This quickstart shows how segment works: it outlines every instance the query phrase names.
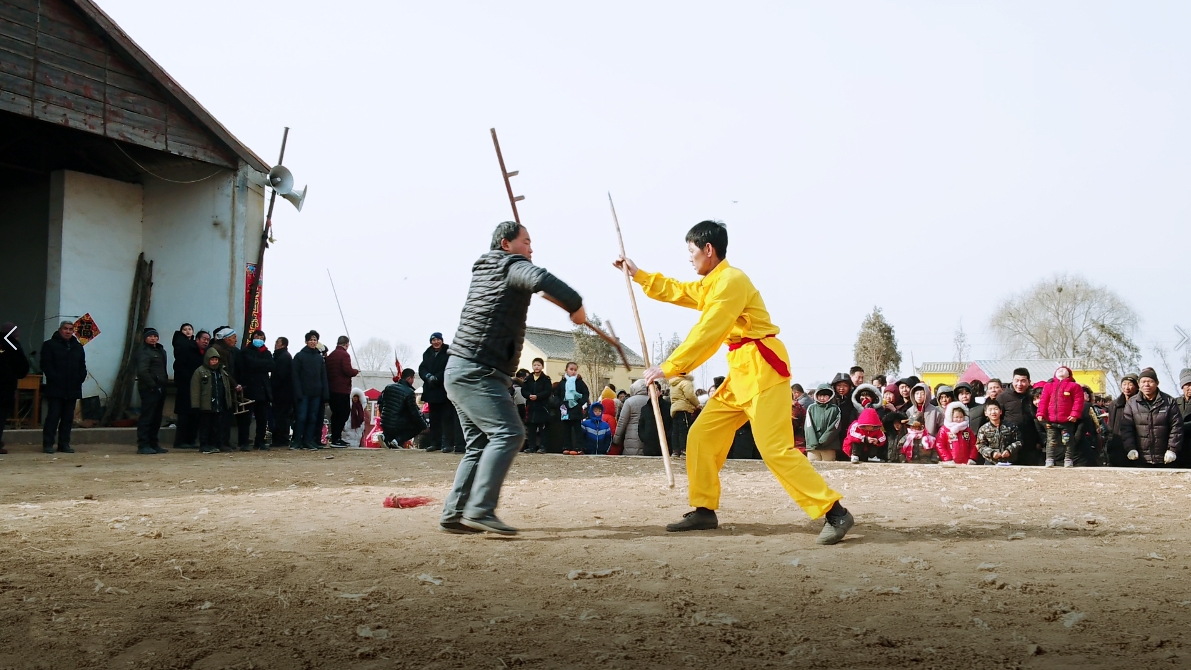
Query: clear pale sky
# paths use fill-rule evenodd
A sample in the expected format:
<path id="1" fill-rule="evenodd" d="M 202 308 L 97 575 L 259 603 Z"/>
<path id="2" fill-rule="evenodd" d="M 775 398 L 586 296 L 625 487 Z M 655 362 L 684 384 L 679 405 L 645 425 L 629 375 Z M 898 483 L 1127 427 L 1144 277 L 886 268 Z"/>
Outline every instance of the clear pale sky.
<path id="1" fill-rule="evenodd" d="M 812 384 L 848 367 L 860 320 L 878 304 L 895 327 L 905 362 L 952 360 L 952 336 L 961 319 L 977 359 L 1000 354 L 985 326 L 998 301 L 1057 271 L 1080 273 L 1122 295 L 1144 319 L 1135 338 L 1154 367 L 1153 345 L 1174 346 L 1174 324 L 1190 327 L 1185 296 L 1191 175 L 1190 4 L 1178 2 L 532 3 L 251 3 L 210 0 L 200 3 L 100 0 L 100 5 L 215 116 L 267 161 L 275 161 L 283 125 L 292 126 L 285 162 L 311 191 L 301 215 L 280 201 L 265 274 L 264 323 L 270 338 L 317 328 L 327 340 L 343 331 L 325 271 L 333 272 L 354 341 L 376 336 L 407 342 L 420 354 L 431 331 L 454 332 L 474 259 L 486 250 L 493 225 L 511 216 L 487 129 L 496 126 L 519 195 L 522 218 L 534 238 L 534 259 L 579 289 L 589 311 L 612 320 L 623 339 L 639 350 L 622 276 L 609 266 L 617 249 L 605 192 L 615 198 L 630 255 L 644 268 L 693 279 L 682 238 L 689 226 L 706 217 L 725 221 L 730 231 L 729 261 L 750 273 L 791 349 L 794 380 Z M 650 338 L 690 329 L 695 313 L 642 300 L 642 316 Z M 567 329 L 562 311 L 535 300 L 529 324 Z"/>

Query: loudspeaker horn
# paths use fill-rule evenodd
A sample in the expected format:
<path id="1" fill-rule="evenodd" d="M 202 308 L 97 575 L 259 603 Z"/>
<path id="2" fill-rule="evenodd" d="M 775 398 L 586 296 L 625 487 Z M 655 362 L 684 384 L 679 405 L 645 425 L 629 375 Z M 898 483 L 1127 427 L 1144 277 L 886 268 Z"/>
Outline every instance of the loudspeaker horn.
<path id="1" fill-rule="evenodd" d="M 286 193 L 281 193 L 281 197 L 292 203 L 300 213 L 308 190 L 308 186 L 299 191 L 293 190 Z"/>
<path id="2" fill-rule="evenodd" d="M 293 188 L 294 180 L 292 173 L 288 168 L 279 165 L 272 168 L 268 174 L 268 179 L 270 187 L 279 194 L 285 194 L 291 192 Z"/>

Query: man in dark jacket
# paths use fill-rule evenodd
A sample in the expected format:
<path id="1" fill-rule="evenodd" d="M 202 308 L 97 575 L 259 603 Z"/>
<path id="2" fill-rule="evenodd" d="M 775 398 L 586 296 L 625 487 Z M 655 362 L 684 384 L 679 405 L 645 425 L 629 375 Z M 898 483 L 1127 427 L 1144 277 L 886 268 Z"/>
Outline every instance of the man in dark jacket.
<path id="1" fill-rule="evenodd" d="M 1173 399 L 1159 390 L 1157 375 L 1152 368 L 1145 368 L 1139 376 L 1140 392 L 1127 401 L 1121 423 L 1121 428 L 1128 459 L 1153 467 L 1173 467 L 1181 449 L 1183 438 L 1183 418 Z"/>
<path id="2" fill-rule="evenodd" d="M 1018 429 L 1021 446 L 1013 461 L 1015 465 L 1041 465 L 1043 456 L 1038 447 L 1038 434 L 1035 420 L 1038 411 L 1032 399 L 1030 374 L 1028 368 L 1015 368 L 1011 388 L 1003 391 L 997 399 L 1003 408 L 1003 420 L 1016 426 Z"/>
<path id="3" fill-rule="evenodd" d="M 306 346 L 293 357 L 291 365 L 296 419 L 291 449 L 321 449 L 320 443 L 322 420 L 320 409 L 323 402 L 329 398 L 326 364 L 319 349 L 319 333 L 312 330 L 305 335 Z"/>
<path id="4" fill-rule="evenodd" d="M 969 424 L 972 431 L 977 434 L 981 425 L 983 425 L 987 420 L 984 414 L 985 405 L 981 403 L 970 409 L 969 414 Z M 1000 380 L 996 378 L 991 378 L 985 385 L 986 401 L 997 399 L 1003 391 L 1003 386 Z"/>
<path id="5" fill-rule="evenodd" d="M 381 423 L 385 441 L 391 448 L 401 448 L 403 444 L 420 434 L 426 429 L 427 425 L 417 405 L 414 389 L 412 385 L 415 374 L 414 368 L 404 368 L 396 383 L 386 386 L 380 398 Z"/>
<path id="6" fill-rule="evenodd" d="M 1130 373 L 1123 376 L 1120 383 L 1121 394 L 1108 405 L 1108 432 L 1106 449 L 1108 454 L 1109 464 L 1114 467 L 1123 467 L 1137 464 L 1127 458 L 1121 426 L 1128 400 L 1137 394 L 1139 390 L 1137 374 Z"/>
<path id="7" fill-rule="evenodd" d="M 141 403 L 140 408 L 140 416 L 137 423 L 137 454 L 164 454 L 168 451 L 160 446 L 159 435 L 162 419 L 166 385 L 169 381 L 167 369 L 167 356 L 164 348 L 159 342 L 159 333 L 154 328 L 148 327 L 143 330 L 143 342 L 136 356 L 136 380 Z"/>
<path id="8" fill-rule="evenodd" d="M 1174 401 L 1180 412 L 1184 425 L 1184 435 L 1187 434 L 1188 423 L 1191 418 L 1191 368 L 1184 368 L 1179 375 L 1181 395 L 1175 397 Z M 1179 459 L 1176 467 L 1185 468 L 1191 467 L 1191 449 L 1181 449 L 1179 453 Z"/>
<path id="9" fill-rule="evenodd" d="M 502 484 L 527 432 L 508 391 L 522 352 L 528 307 L 534 294 L 542 291 L 568 311 L 575 325 L 587 322 L 581 297 L 563 282 L 531 262 L 532 248 L 528 231 L 518 223 L 509 221 L 499 224 L 493 234 L 490 249 L 473 264 L 470 287 L 445 373 L 446 390 L 459 412 L 468 448 L 457 470 L 453 487 L 446 499 L 440 523 L 442 530 L 457 533 L 487 531 L 510 536 L 518 531 L 500 521 L 495 514 Z"/>
<path id="10" fill-rule="evenodd" d="M 176 417 L 176 426 L 173 447 L 184 449 L 194 448 L 197 437 L 197 414 L 193 410 L 190 395 L 190 383 L 194 373 L 203 363 L 203 357 L 198 342 L 198 336 L 190 323 L 184 323 L 172 336 L 174 385 L 176 390 L 174 410 Z"/>
<path id="11" fill-rule="evenodd" d="M 74 336 L 75 326 L 72 321 L 62 321 L 57 331 L 42 346 L 39 361 L 46 380 L 43 396 L 46 400 L 47 410 L 43 425 L 43 452 L 53 454 L 56 436 L 59 453 L 73 453 L 70 443 L 71 433 L 76 402 L 82 397 L 82 385 L 88 376 L 83 345 Z"/>
<path id="12" fill-rule="evenodd" d="M 359 370 L 352 367 L 350 354 L 346 351 L 350 343 L 348 337 L 340 336 L 337 341 L 337 347 L 326 357 L 326 369 L 329 392 L 329 402 L 331 410 L 331 420 L 329 441 L 331 446 L 337 448 L 345 448 L 349 446 L 342 438 L 343 428 L 350 416 L 351 404 L 352 379 L 359 374 Z"/>
<path id="13" fill-rule="evenodd" d="M 456 435 L 456 425 L 458 421 L 455 408 L 448 398 L 444 383 L 445 370 L 450 356 L 449 346 L 444 343 L 442 333 L 436 332 L 430 335 L 430 345 L 424 353 L 417 373 L 423 382 L 422 393 L 422 400 L 428 404 L 430 430 L 427 451 L 438 451 L 441 447 L 442 453 L 462 453 L 466 450 L 461 435 Z"/>
<path id="14" fill-rule="evenodd" d="M 242 354 L 238 345 L 238 334 L 229 326 L 223 326 L 214 330 L 214 336 L 211 344 L 220 354 L 220 360 L 228 376 L 237 381 L 237 385 L 233 389 L 233 397 L 235 401 L 229 411 L 218 414 L 222 422 L 221 433 L 222 444 L 225 449 L 231 445 L 231 430 L 233 423 L 238 431 L 236 445 L 243 451 L 251 450 L 249 439 L 252 414 L 248 412 L 239 413 L 239 402 L 242 398 L 243 386 L 238 381 L 241 375 Z"/>
<path id="15" fill-rule="evenodd" d="M 274 368 L 273 356 L 267 347 L 264 331 L 258 329 L 253 333 L 251 341 L 241 350 L 240 371 L 241 377 L 236 378 L 243 388 L 245 397 L 253 401 L 250 414 L 255 420 L 255 434 L 251 449 L 268 450 L 268 446 L 265 441 L 272 397 L 270 374 Z M 240 445 L 241 452 L 251 450 L 245 442 Z"/>
<path id="16" fill-rule="evenodd" d="M 28 375 L 30 367 L 28 358 L 19 342 L 19 330 L 13 322 L 0 325 L 0 454 L 7 454 L 3 441 L 3 432 L 12 409 L 19 381 Z"/>
<path id="17" fill-rule="evenodd" d="M 529 453 L 547 453 L 547 426 L 550 420 L 550 409 L 553 402 L 553 387 L 551 379 L 544 371 L 544 360 L 536 357 L 532 362 L 532 372 L 522 384 L 521 392 L 526 401 L 526 417 L 528 436 L 523 451 Z"/>
<path id="18" fill-rule="evenodd" d="M 280 337 L 276 339 L 273 357 L 273 371 L 271 377 L 272 402 L 271 429 L 273 446 L 289 446 L 291 422 L 293 416 L 294 392 L 292 370 L 293 357 L 288 350 L 288 338 Z"/>

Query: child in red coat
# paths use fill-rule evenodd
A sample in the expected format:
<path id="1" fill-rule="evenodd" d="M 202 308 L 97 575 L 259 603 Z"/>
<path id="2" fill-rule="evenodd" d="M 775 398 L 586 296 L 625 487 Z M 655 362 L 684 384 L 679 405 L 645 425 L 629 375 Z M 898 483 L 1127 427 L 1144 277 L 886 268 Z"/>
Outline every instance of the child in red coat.
<path id="1" fill-rule="evenodd" d="M 852 423 L 843 443 L 843 451 L 850 456 L 852 464 L 873 458 L 879 459 L 885 453 L 886 437 L 877 411 L 871 407 L 867 407 L 860 414 L 857 420 Z"/>
<path id="2" fill-rule="evenodd" d="M 952 467 L 957 464 L 962 465 L 976 465 L 976 434 L 969 426 L 969 410 L 963 403 L 957 401 L 947 405 L 945 414 L 947 418 L 939 431 L 936 441 L 936 447 L 943 467 Z"/>
<path id="3" fill-rule="evenodd" d="M 1044 384 L 1038 403 L 1037 419 L 1046 426 L 1046 467 L 1054 467 L 1060 448 L 1064 453 L 1064 467 L 1073 467 L 1077 445 L 1076 428 L 1081 417 L 1084 405 L 1083 389 L 1074 379 L 1071 369 L 1062 365 L 1055 372 L 1054 378 Z"/>

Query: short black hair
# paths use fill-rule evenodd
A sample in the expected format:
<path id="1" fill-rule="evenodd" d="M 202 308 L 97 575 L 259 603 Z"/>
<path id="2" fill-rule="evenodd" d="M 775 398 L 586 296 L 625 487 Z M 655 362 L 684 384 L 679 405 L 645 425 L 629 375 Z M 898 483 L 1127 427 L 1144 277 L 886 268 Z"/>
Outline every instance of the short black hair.
<path id="1" fill-rule="evenodd" d="M 713 378 L 713 384 L 717 387 L 722 386 L 725 380 L 725 376 L 717 376 Z"/>
<path id="2" fill-rule="evenodd" d="M 288 338 L 284 337 L 278 337 L 277 339 L 281 344 L 284 347 L 288 347 L 289 343 L 289 342 Z"/>
<path id="3" fill-rule="evenodd" d="M 1014 370 L 1013 373 L 1014 376 L 1023 376 L 1027 378 L 1031 378 L 1030 373 L 1028 369 L 1024 367 L 1019 367 Z"/>
<path id="4" fill-rule="evenodd" d="M 999 401 L 995 399 L 987 399 L 984 404 L 985 412 L 990 407 L 996 407 L 1003 411 L 1003 407 Z"/>
<path id="5" fill-rule="evenodd" d="M 511 242 L 518 238 L 523 227 L 522 225 L 514 221 L 504 221 L 499 223 L 493 233 L 491 243 L 491 250 L 498 250 L 502 248 L 501 244 L 504 240 Z"/>
<path id="6" fill-rule="evenodd" d="M 851 367 L 849 371 L 849 375 L 853 374 L 857 372 L 865 372 L 863 368 L 860 366 L 856 365 L 852 367 Z"/>
<path id="7" fill-rule="evenodd" d="M 526 377 L 529 373 L 529 371 L 523 368 L 516 370 L 515 377 L 520 378 Z"/>
<path id="8" fill-rule="evenodd" d="M 725 259 L 728 245 L 728 236 L 726 228 L 723 223 L 710 220 L 706 220 L 698 223 L 688 231 L 685 241 L 694 244 L 701 249 L 710 243 L 720 260 Z"/>
<path id="9" fill-rule="evenodd" d="M 610 383 L 606 386 L 608 386 L 608 388 L 614 392 L 618 391 L 617 390 L 616 386 L 613 384 Z"/>
<path id="10" fill-rule="evenodd" d="M 344 345 L 349 344 L 350 340 L 346 335 L 337 337 L 337 345 L 340 346 Z"/>
<path id="11" fill-rule="evenodd" d="M 254 337 L 258 336 L 265 337 L 265 335 L 264 331 L 260 329 L 257 329 L 253 331 L 252 336 Z"/>
<path id="12" fill-rule="evenodd" d="M 881 389 L 887 385 L 887 377 L 884 375 L 876 375 L 872 381 L 873 385 Z"/>
<path id="13" fill-rule="evenodd" d="M 402 370 L 399 377 L 403 380 L 409 380 L 414 378 L 416 374 L 416 370 L 412 368 L 407 367 Z"/>
<path id="14" fill-rule="evenodd" d="M 801 393 L 805 393 L 804 387 L 798 383 L 794 383 L 791 387 L 791 391 L 796 391 Z"/>
<path id="15" fill-rule="evenodd" d="M 195 333 L 194 339 L 197 340 L 203 335 L 211 336 L 211 333 L 205 330 L 200 330 Z"/>
<path id="16" fill-rule="evenodd" d="M 540 363 L 544 365 L 546 363 L 545 362 L 542 358 L 538 357 L 539 358 L 534 358 L 531 363 Z"/>
<path id="17" fill-rule="evenodd" d="M 990 378 L 985 384 L 986 388 L 988 384 L 996 383 L 999 385 L 1004 386 L 1004 383 L 998 378 L 993 377 L 995 378 Z"/>
<path id="18" fill-rule="evenodd" d="M 314 330 L 311 330 L 306 333 L 304 337 L 304 341 L 308 341 L 311 339 L 320 340 L 321 338 L 318 332 Z"/>

